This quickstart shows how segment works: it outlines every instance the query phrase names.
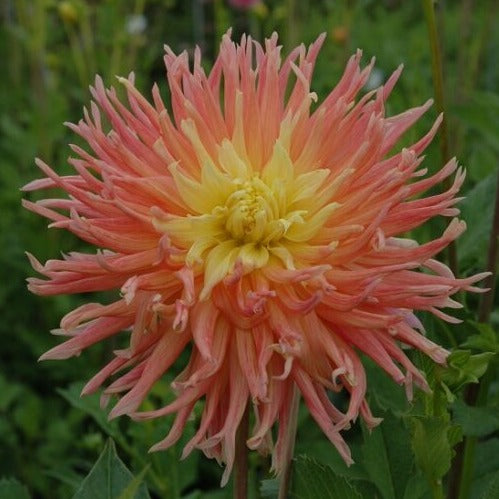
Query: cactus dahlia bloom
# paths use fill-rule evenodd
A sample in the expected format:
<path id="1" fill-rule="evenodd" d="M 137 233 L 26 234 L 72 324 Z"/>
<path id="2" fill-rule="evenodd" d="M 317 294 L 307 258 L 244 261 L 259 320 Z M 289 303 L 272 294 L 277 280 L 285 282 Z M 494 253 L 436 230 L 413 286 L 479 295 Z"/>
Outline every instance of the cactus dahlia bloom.
<path id="1" fill-rule="evenodd" d="M 385 102 L 401 72 L 400 67 L 380 89 L 358 96 L 373 67 L 360 68 L 360 51 L 349 60 L 340 82 L 323 102 L 310 107 L 317 98 L 310 87 L 314 63 L 323 40 L 322 36 L 307 49 L 300 45 L 282 62 L 276 34 L 263 46 L 244 36 L 238 46 L 226 35 L 212 70 L 206 76 L 197 49 L 191 71 L 187 54 L 175 55 L 167 46 L 165 60 L 172 104 L 170 112 L 154 85 L 151 104 L 134 86 L 133 76 L 118 79 L 128 93 L 128 105 L 121 103 L 114 88 L 106 89 L 99 77 L 91 90 L 94 100 L 80 123 L 67 125 L 89 143 L 90 151 L 72 145 L 74 174 L 61 177 L 40 159 L 36 162 L 46 177 L 27 184 L 25 191 L 60 187 L 70 196 L 25 203 L 27 208 L 51 220 L 51 227 L 66 229 L 98 248 L 95 254 L 71 253 L 43 265 L 30 255 L 34 269 L 46 278 L 29 278 L 29 289 L 41 295 L 119 290 L 113 303 L 88 303 L 65 315 L 57 332 L 70 338 L 43 355 L 41 359 L 63 359 L 78 355 L 87 347 L 116 335 L 127 337 L 127 348 L 114 352 L 114 358 L 88 382 L 82 393 L 92 393 L 111 377 L 103 396 L 119 395 L 110 417 L 127 414 L 137 419 L 176 415 L 168 436 L 153 447 L 160 450 L 177 442 L 197 401 L 205 401 L 197 432 L 184 449 L 185 456 L 196 447 L 227 465 L 223 481 L 227 481 L 234 459 L 236 432 L 248 402 L 254 410 L 254 425 L 247 443 L 252 450 L 273 451 L 273 467 L 278 472 L 283 465 L 295 390 L 300 392 L 311 414 L 347 463 L 352 459 L 340 432 L 360 415 L 370 427 L 377 423 L 366 402 L 367 378 L 358 353 L 367 354 L 411 395 L 413 383 L 426 390 L 425 378 L 400 349 L 403 344 L 420 350 L 437 362 L 444 363 L 448 352 L 426 338 L 414 311 L 426 310 L 451 323 L 455 320 L 440 309 L 460 306 L 450 297 L 459 290 L 478 291 L 473 285 L 484 274 L 460 280 L 433 257 L 465 230 L 465 224 L 454 217 L 440 238 L 421 244 L 400 236 L 437 215 L 453 217 L 464 174 L 453 159 L 434 175 L 427 177 L 420 155 L 432 139 L 440 120 L 415 144 L 390 155 L 400 136 L 430 107 L 431 102 L 392 117 L 385 116 Z M 145 413 L 139 407 L 155 382 L 188 350 L 189 360 L 171 386 L 177 397 L 165 406 Z M 446 192 L 426 197 L 420 195 L 454 173 L 454 182 Z M 331 402 L 328 393 L 342 390 L 348 395 L 349 405 L 343 413 Z M 272 441 L 272 427 L 278 423 L 276 445 Z"/>

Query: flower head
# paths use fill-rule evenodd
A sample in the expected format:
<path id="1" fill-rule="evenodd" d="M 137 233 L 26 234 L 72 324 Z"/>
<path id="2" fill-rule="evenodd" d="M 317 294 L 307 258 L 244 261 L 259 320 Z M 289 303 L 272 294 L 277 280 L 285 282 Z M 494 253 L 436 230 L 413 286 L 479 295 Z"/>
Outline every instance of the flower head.
<path id="1" fill-rule="evenodd" d="M 244 36 L 238 46 L 226 34 L 213 69 L 206 76 L 197 50 L 192 71 L 186 52 L 176 56 L 167 46 L 165 58 L 172 110 L 168 110 L 154 85 L 151 103 L 135 89 L 133 76 L 118 79 L 128 92 L 128 106 L 120 102 L 114 88 L 106 90 L 99 76 L 91 91 L 94 99 L 82 122 L 67 125 L 89 143 L 91 152 L 72 145 L 74 175 L 60 176 L 40 159 L 36 162 L 46 177 L 26 185 L 25 191 L 59 187 L 70 197 L 24 203 L 29 209 L 51 220 L 51 226 L 68 230 L 99 248 L 95 254 L 71 253 L 42 265 L 31 255 L 32 265 L 47 279 L 30 278 L 29 289 L 43 295 L 121 289 L 113 303 L 83 305 L 62 318 L 60 333 L 70 338 L 43 355 L 43 359 L 66 359 L 113 335 L 126 335 L 130 343 L 87 383 L 82 393 L 92 393 L 112 376 L 103 394 L 120 396 L 110 416 L 128 414 L 137 419 L 177 415 L 170 432 L 154 449 L 166 448 L 178 440 L 197 401 L 205 400 L 199 428 L 184 450 L 184 456 L 196 448 L 226 463 L 225 482 L 234 460 L 235 434 L 248 402 L 253 406 L 255 421 L 248 447 L 273 453 L 274 470 L 281 468 L 295 388 L 299 389 L 310 412 L 347 463 L 352 459 L 341 433 L 360 414 L 369 426 L 377 424 L 366 402 L 367 378 L 358 352 L 373 358 L 411 396 L 413 383 L 426 390 L 426 380 L 400 348 L 405 344 L 420 350 L 439 363 L 444 363 L 448 352 L 426 338 L 415 311 L 426 310 L 447 321 L 455 320 L 440 309 L 460 306 L 450 297 L 459 290 L 479 291 L 473 286 L 483 275 L 458 280 L 447 267 L 432 258 L 463 232 L 466 224 L 454 218 L 440 238 L 421 244 L 399 236 L 435 216 L 456 217 L 456 196 L 465 176 L 454 159 L 431 177 L 421 167 L 421 154 L 434 136 L 441 119 L 413 145 L 390 155 L 398 139 L 430 107 L 431 102 L 392 117 L 385 116 L 385 103 L 401 72 L 400 67 L 382 87 L 358 97 L 374 64 L 360 68 L 360 51 L 351 58 L 339 83 L 324 101 L 311 108 L 317 97 L 309 87 L 322 36 L 307 49 L 299 45 L 282 62 L 276 34 L 261 45 Z M 172 385 L 177 399 L 156 411 L 140 412 L 139 407 L 153 385 L 189 347 L 190 359 Z M 333 405 L 327 392 L 341 390 L 350 396 L 345 413 Z M 446 192 L 426 197 L 420 195 L 454 173 L 454 181 Z M 271 429 L 278 424 L 277 441 L 273 446 Z"/>

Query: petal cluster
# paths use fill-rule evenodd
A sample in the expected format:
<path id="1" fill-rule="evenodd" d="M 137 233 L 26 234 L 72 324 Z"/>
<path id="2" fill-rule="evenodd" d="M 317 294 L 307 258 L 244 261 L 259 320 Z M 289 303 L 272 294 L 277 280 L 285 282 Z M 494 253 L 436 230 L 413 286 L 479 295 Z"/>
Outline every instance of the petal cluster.
<path id="1" fill-rule="evenodd" d="M 51 220 L 51 227 L 66 229 L 98 248 L 95 254 L 71 253 L 43 265 L 30 255 L 33 266 L 43 277 L 29 279 L 29 289 L 43 295 L 116 290 L 116 301 L 107 304 L 88 303 L 65 315 L 56 333 L 70 337 L 41 357 L 45 359 L 66 359 L 115 334 L 128 338 L 128 347 L 114 352 L 114 358 L 88 382 L 82 393 L 92 393 L 105 384 L 104 399 L 118 397 L 110 416 L 129 415 L 137 419 L 176 415 L 169 434 L 153 448 L 163 449 L 177 442 L 197 402 L 204 404 L 197 431 L 184 450 L 184 457 L 196 447 L 227 465 L 223 480 L 227 482 L 234 459 L 236 431 L 248 403 L 253 407 L 254 421 L 248 447 L 273 454 L 273 468 L 279 472 L 285 456 L 292 407 L 299 391 L 311 414 L 347 463 L 352 459 L 341 433 L 360 415 L 370 427 L 377 423 L 366 402 L 367 379 L 359 353 L 369 356 L 411 395 L 413 383 L 426 390 L 426 380 L 400 348 L 404 344 L 420 350 L 441 364 L 448 353 L 428 339 L 415 313 L 424 309 L 449 322 L 456 321 L 441 310 L 460 306 L 450 297 L 459 290 L 480 291 L 474 285 L 484 274 L 458 280 L 447 267 L 433 258 L 465 230 L 465 224 L 454 217 L 440 238 L 421 244 L 401 236 L 436 216 L 457 217 L 456 201 L 465 174 L 453 159 L 431 177 L 421 165 L 421 155 L 436 132 L 441 119 L 419 141 L 395 154 L 390 152 L 404 132 L 430 107 L 431 102 L 389 118 L 384 105 L 400 74 L 401 67 L 377 90 L 361 93 L 374 62 L 362 69 L 360 51 L 351 57 L 337 86 L 320 104 L 310 87 L 313 69 L 323 36 L 309 47 L 299 46 L 282 60 L 276 34 L 261 45 L 246 37 L 236 44 L 226 35 L 212 70 L 206 75 L 197 49 L 191 67 L 187 53 L 176 55 L 167 46 L 165 60 L 170 96 L 168 107 L 154 85 L 151 104 L 135 87 L 133 75 L 118 79 L 127 92 L 128 104 L 121 102 L 114 88 L 106 89 L 98 76 L 91 90 L 94 99 L 80 123 L 67 125 L 88 143 L 88 150 L 73 145 L 73 175 L 61 176 L 41 160 L 36 160 L 45 177 L 27 184 L 25 191 L 60 187 L 68 196 L 23 203 L 29 209 Z M 187 348 L 190 359 L 171 386 L 177 396 L 170 404 L 152 411 L 140 412 L 140 405 L 155 382 L 169 370 Z M 330 392 L 346 392 L 349 403 L 343 412 L 331 402 Z M 453 174 L 454 180 L 445 192 L 424 196 L 429 189 Z"/>

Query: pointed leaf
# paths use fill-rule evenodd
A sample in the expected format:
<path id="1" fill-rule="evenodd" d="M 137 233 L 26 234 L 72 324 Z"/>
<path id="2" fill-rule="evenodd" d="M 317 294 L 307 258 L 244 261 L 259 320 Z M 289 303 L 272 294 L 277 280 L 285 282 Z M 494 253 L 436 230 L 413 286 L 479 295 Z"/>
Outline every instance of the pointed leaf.
<path id="1" fill-rule="evenodd" d="M 135 499 L 140 488 L 144 480 L 146 474 L 150 467 L 148 464 L 139 474 L 132 479 L 132 480 L 126 487 L 120 495 L 118 499 Z"/>
<path id="2" fill-rule="evenodd" d="M 125 493 L 130 485 L 134 483 L 134 477 L 117 455 L 114 443 L 110 438 L 103 451 L 87 477 L 82 482 L 73 499 L 114 499 L 119 498 L 121 494 Z M 144 484 L 142 484 L 132 496 L 124 496 L 136 499 L 151 499 Z"/>

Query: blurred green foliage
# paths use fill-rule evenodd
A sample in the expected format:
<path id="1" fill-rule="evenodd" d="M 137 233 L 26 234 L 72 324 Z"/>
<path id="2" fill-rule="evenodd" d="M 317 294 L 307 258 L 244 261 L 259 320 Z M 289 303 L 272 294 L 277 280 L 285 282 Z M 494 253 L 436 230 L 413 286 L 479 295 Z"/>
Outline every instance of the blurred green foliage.
<path id="1" fill-rule="evenodd" d="M 167 98 L 161 51 L 165 42 L 178 52 L 200 45 L 208 63 L 214 58 L 221 35 L 232 25 L 235 38 L 247 30 L 258 40 L 278 30 L 286 52 L 297 43 L 313 41 L 324 30 L 329 34 L 315 70 L 314 90 L 322 97 L 335 85 L 349 56 L 360 46 L 366 60 L 376 55 L 377 65 L 373 76 L 381 84 L 401 62 L 407 67 L 387 106 L 391 114 L 422 103 L 432 96 L 431 60 L 421 3 L 398 0 L 318 0 L 312 3 L 295 0 L 265 0 L 248 11 L 232 9 L 224 0 L 4 0 L 0 4 L 0 57 L 3 73 L 0 83 L 0 264 L 2 270 L 0 340 L 0 478 L 0 497 L 66 498 L 85 488 L 84 480 L 103 449 L 108 435 L 117 443 L 118 453 L 134 474 L 144 478 L 152 497 L 230 497 L 230 487 L 218 491 L 221 469 L 198 453 L 179 463 L 182 441 L 169 451 L 148 455 L 147 447 L 167 433 L 171 420 L 134 424 L 124 420 L 108 423 L 95 396 L 79 400 L 79 383 L 67 387 L 72 381 L 88 379 L 106 359 L 111 346 L 97 346 L 71 362 L 49 362 L 37 365 L 35 360 L 56 342 L 47 332 L 57 327 L 60 317 L 89 297 L 37 298 L 26 292 L 24 279 L 32 273 L 23 251 L 33 252 L 41 261 L 84 246 L 66 233 L 45 229 L 45 221 L 20 208 L 20 187 L 38 176 L 33 158 L 39 156 L 59 171 L 67 170 L 68 143 L 78 141 L 62 123 L 78 121 L 89 100 L 88 86 L 99 72 L 108 86 L 114 84 L 114 76 L 135 72 L 138 87 L 148 96 L 153 81 L 157 81 Z M 448 470 L 454 444 L 459 440 L 454 430 L 457 424 L 465 434 L 479 436 L 473 495 L 497 490 L 499 461 L 499 427 L 495 411 L 499 406 L 499 381 L 492 382 L 488 406 L 469 417 L 455 380 L 454 422 L 445 395 L 442 408 L 429 410 L 428 395 L 418 394 L 414 403 L 409 406 L 402 391 L 373 366 L 369 366 L 369 378 L 378 388 L 371 396 L 374 409 L 385 416 L 388 424 L 369 435 L 358 426 L 346 435 L 359 464 L 347 469 L 320 431 L 301 414 L 297 450 L 324 464 L 298 460 L 297 495 L 308 475 L 322 473 L 319 488 L 330 481 L 348 497 L 372 497 L 375 489 L 379 497 L 429 497 L 432 480 L 441 478 Z M 465 190 L 470 196 L 461 204 L 470 228 L 458 244 L 462 275 L 484 269 L 499 154 L 499 131 L 497 126 L 499 75 L 499 31 L 496 26 L 498 10 L 495 0 L 458 0 L 439 4 L 439 28 L 443 49 L 451 150 L 469 170 Z M 472 336 L 467 346 L 478 356 L 487 350 L 496 352 L 498 313 L 493 313 L 492 328 L 481 328 L 468 322 L 456 332 L 443 325 L 428 329 L 450 348 Z M 268 461 L 252 455 L 252 484 L 267 477 Z M 403 140 L 412 141 L 427 130 L 437 114 L 430 111 Z M 250 497 L 271 497 L 276 490 L 269 479 L 259 488 L 253 484 Z M 119 484 L 132 497 L 147 497 L 139 480 Z M 436 141 L 428 150 L 427 167 L 434 172 L 440 164 Z M 432 381 L 434 390 L 450 390 L 452 371 Z M 427 239 L 443 229 L 438 221 L 418 231 L 418 238 Z M 169 389 L 166 379 L 155 388 L 151 402 L 162 400 Z M 103 451 L 129 477 L 112 444 Z M 388 452 L 379 463 L 372 461 L 380 445 Z M 469 297 L 467 307 L 476 311 L 477 297 Z M 422 434 L 430 447 L 419 445 Z M 437 474 L 425 482 L 424 474 Z"/>

